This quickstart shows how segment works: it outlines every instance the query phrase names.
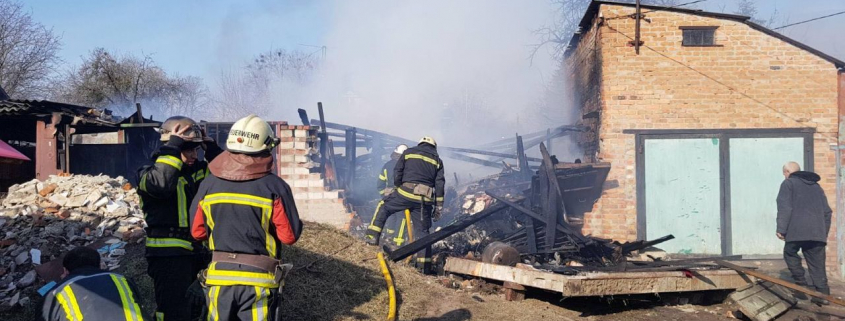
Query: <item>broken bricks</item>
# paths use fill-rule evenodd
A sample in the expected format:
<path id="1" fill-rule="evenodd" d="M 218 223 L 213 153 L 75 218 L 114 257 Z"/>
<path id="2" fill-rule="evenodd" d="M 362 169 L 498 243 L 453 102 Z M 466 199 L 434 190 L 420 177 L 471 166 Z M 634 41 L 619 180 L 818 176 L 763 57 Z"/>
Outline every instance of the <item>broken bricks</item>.
<path id="1" fill-rule="evenodd" d="M 101 236 L 116 235 L 123 236 L 115 242 L 134 241 L 143 239 L 145 223 L 139 205 L 138 195 L 123 177 L 112 178 L 107 176 L 72 175 L 63 177 L 51 175 L 44 183 L 36 180 L 12 186 L 4 199 L 0 200 L 0 218 L 4 232 L 0 236 L 0 270 L 0 306 L 10 307 L 30 301 L 29 292 L 21 292 L 22 289 L 36 284 L 38 280 L 35 268 L 46 268 L 55 264 L 62 254 L 75 247 L 90 245 Z M 110 270 L 118 267 L 124 251 L 121 246 L 104 253 L 103 260 Z"/>

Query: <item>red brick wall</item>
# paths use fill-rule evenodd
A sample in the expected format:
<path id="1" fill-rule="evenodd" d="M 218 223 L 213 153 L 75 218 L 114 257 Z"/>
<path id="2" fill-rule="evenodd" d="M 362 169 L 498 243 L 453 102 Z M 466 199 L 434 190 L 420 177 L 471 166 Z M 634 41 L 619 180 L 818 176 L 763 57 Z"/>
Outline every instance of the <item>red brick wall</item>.
<path id="1" fill-rule="evenodd" d="M 342 229 L 348 229 L 348 224 L 352 215 L 343 198 L 342 191 L 338 190 L 328 190 L 319 171 L 319 164 L 311 159 L 318 156 L 318 148 L 317 127 L 310 126 L 279 124 L 276 128 L 277 134 L 281 141 L 276 151 L 276 164 L 278 175 L 289 184 L 294 194 L 294 198 L 301 218 L 306 221 L 325 223 L 331 224 Z"/>
<path id="2" fill-rule="evenodd" d="M 602 198 L 585 218 L 585 232 L 619 240 L 636 240 L 636 210 L 635 135 L 622 133 L 627 129 L 718 129 L 741 128 L 815 128 L 815 171 L 822 176 L 821 186 L 826 190 L 832 208 L 835 202 L 835 155 L 829 146 L 837 143 L 837 71 L 833 64 L 797 47 L 753 29 L 743 23 L 680 13 L 657 11 L 647 13 L 650 23 L 643 21 L 641 36 L 644 46 L 637 56 L 629 43 L 634 35 L 634 20 L 629 18 L 608 19 L 588 32 L 568 59 L 574 79 L 580 79 L 579 85 L 585 83 L 585 72 L 590 66 L 578 63 L 579 57 L 594 55 L 601 64 L 601 80 L 587 82 L 591 86 L 599 86 L 598 90 L 581 88 L 588 92 L 598 92 L 601 110 L 599 124 L 593 124 L 594 136 L 584 135 L 597 144 L 598 159 L 611 162 L 613 166 L 607 182 L 618 183 L 618 187 L 607 186 Z M 716 32 L 717 47 L 683 47 L 681 26 L 719 26 Z M 601 5 L 600 14 L 606 18 L 634 14 L 634 8 L 612 5 Z M 831 231 L 828 266 L 836 264 L 835 231 Z M 595 108 L 579 97 L 586 113 Z"/>

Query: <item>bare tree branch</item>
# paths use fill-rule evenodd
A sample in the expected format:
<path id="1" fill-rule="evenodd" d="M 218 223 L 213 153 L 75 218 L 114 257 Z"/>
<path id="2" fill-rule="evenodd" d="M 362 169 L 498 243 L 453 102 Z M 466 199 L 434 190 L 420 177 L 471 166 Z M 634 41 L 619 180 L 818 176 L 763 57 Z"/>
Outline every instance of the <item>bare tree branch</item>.
<path id="1" fill-rule="evenodd" d="M 22 5 L 11 0 L 0 0 L 0 44 L 0 84 L 12 98 L 40 98 L 44 96 L 49 85 L 49 77 L 55 70 L 56 65 L 60 62 L 57 51 L 61 48 L 60 37 L 54 34 L 51 30 L 32 20 L 31 14 L 24 11 Z"/>

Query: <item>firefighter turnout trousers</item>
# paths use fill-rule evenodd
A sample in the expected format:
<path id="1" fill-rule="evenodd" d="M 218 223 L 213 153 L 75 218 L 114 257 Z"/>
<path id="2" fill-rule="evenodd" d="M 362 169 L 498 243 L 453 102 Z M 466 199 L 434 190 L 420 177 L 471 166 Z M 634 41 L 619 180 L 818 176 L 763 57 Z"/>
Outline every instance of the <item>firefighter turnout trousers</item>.
<path id="1" fill-rule="evenodd" d="M 208 321 L 242 320 L 257 321 L 274 320 L 277 302 L 277 289 L 257 286 L 239 285 L 231 286 L 206 286 L 204 289 L 209 307 L 208 316 Z"/>
<path id="2" fill-rule="evenodd" d="M 383 228 L 387 219 L 395 214 L 404 216 L 404 210 L 410 210 L 411 221 L 407 222 L 413 238 L 411 242 L 428 235 L 431 224 L 431 217 L 432 203 L 421 204 L 420 200 L 413 200 L 403 196 L 398 193 L 394 193 L 384 198 L 377 206 L 372 224 L 368 228 L 366 237 L 370 239 L 379 239 Z M 431 272 L 431 247 L 429 246 L 414 255 L 414 261 L 416 268 L 426 273 Z"/>

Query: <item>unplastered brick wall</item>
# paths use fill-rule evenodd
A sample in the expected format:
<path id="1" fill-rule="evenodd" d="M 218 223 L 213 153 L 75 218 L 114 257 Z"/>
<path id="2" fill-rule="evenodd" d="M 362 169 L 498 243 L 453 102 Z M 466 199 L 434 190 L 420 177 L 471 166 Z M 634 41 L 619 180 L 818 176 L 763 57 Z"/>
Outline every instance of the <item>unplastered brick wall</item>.
<path id="1" fill-rule="evenodd" d="M 281 141 L 277 149 L 276 162 L 278 175 L 286 181 L 292 188 L 301 220 L 314 222 L 327 223 L 346 230 L 352 214 L 345 202 L 340 190 L 327 190 L 324 180 L 319 172 L 319 163 L 315 161 L 318 154 L 319 141 L 317 137 L 317 127 L 280 124 L 276 126 L 277 134 Z"/>
<path id="2" fill-rule="evenodd" d="M 643 45 L 638 56 L 631 45 L 635 32 L 635 19 L 619 18 L 634 14 L 632 7 L 603 4 L 600 8 L 600 17 L 608 18 L 582 38 L 567 61 L 575 67 L 573 75 L 591 86 L 598 86 L 584 92 L 599 92 L 601 111 L 598 125 L 592 126 L 598 149 L 597 159 L 613 163 L 602 198 L 585 218 L 585 233 L 625 241 L 635 240 L 637 236 L 637 209 L 635 135 L 622 132 L 631 129 L 743 129 L 766 128 L 814 128 L 814 169 L 822 178 L 820 184 L 826 192 L 831 208 L 835 206 L 836 158 L 829 145 L 837 143 L 837 69 L 833 64 L 807 51 L 737 21 L 668 11 L 650 11 L 645 14 L 650 22 L 643 21 L 641 35 Z M 718 26 L 714 47 L 681 47 L 682 35 L 681 26 Z M 827 265 L 832 268 L 836 263 L 836 233 L 833 229 L 829 235 Z M 576 59 L 601 63 L 600 80 L 588 79 L 590 65 L 581 65 Z"/>

